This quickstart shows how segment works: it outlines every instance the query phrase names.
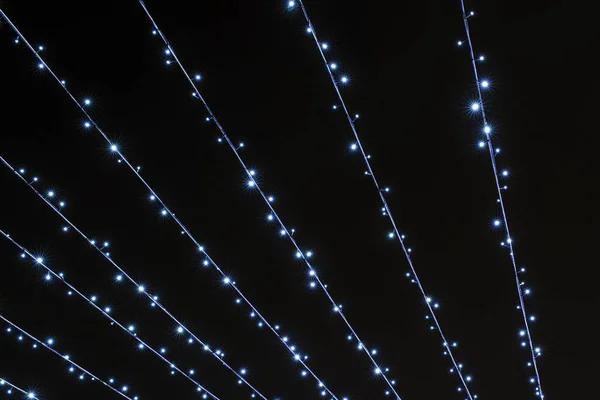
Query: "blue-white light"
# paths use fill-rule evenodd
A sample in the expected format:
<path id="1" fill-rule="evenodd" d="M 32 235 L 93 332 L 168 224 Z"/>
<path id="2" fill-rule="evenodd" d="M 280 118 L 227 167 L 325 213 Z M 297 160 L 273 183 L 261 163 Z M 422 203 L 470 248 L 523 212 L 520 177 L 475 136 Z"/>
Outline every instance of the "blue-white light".
<path id="1" fill-rule="evenodd" d="M 484 88 L 488 88 L 489 86 L 489 81 L 485 80 L 481 81 L 481 87 Z"/>

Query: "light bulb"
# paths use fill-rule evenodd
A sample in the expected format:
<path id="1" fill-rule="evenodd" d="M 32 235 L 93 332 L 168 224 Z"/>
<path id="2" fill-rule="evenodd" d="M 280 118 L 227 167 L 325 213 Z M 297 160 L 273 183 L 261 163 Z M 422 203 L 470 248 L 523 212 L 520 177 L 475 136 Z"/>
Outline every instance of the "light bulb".
<path id="1" fill-rule="evenodd" d="M 484 79 L 481 83 L 481 87 L 484 88 L 488 88 L 489 86 L 489 81 L 485 80 Z"/>

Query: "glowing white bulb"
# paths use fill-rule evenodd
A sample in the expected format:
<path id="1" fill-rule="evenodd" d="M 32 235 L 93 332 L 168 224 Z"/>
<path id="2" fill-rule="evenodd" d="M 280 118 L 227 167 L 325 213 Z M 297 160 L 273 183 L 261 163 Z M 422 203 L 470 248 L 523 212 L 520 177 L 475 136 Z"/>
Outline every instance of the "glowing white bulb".
<path id="1" fill-rule="evenodd" d="M 462 46 L 463 45 L 463 41 L 458 41 L 457 44 L 458 46 Z"/>
<path id="2" fill-rule="evenodd" d="M 249 180 L 247 184 L 248 184 L 249 187 L 253 187 L 255 186 L 255 182 L 253 180 Z"/>
<path id="3" fill-rule="evenodd" d="M 41 257 L 37 257 L 36 260 L 36 262 L 41 264 L 42 262 L 43 264 L 43 258 Z"/>
<path id="4" fill-rule="evenodd" d="M 354 144 L 351 144 L 350 149 L 353 151 L 357 150 L 358 147 L 356 143 L 352 143 Z"/>
<path id="5" fill-rule="evenodd" d="M 272 214 L 270 214 L 267 216 L 267 220 L 269 221 L 273 221 L 274 217 Z"/>
<path id="6" fill-rule="evenodd" d="M 250 170 L 249 173 L 251 176 L 255 176 L 256 172 L 255 170 Z"/>
<path id="7" fill-rule="evenodd" d="M 489 86 L 489 81 L 485 80 L 484 79 L 481 83 L 481 87 L 484 88 L 488 88 Z"/>
<path id="8" fill-rule="evenodd" d="M 111 312 L 111 308 L 109 307 L 105 307 L 104 311 L 107 313 L 110 313 Z"/>
<path id="9" fill-rule="evenodd" d="M 91 105 L 91 100 L 89 99 L 84 99 L 84 104 L 87 105 Z"/>
<path id="10" fill-rule="evenodd" d="M 503 174 L 501 175 L 505 177 L 509 175 L 509 174 L 508 170 L 504 170 L 500 173 Z"/>
<path id="11" fill-rule="evenodd" d="M 162 211 L 161 209 L 161 214 L 162 216 L 166 216 L 167 214 L 167 212 L 164 208 Z"/>
<path id="12" fill-rule="evenodd" d="M 61 201 L 60 203 L 59 201 L 59 206 L 62 207 L 63 207 L 67 204 L 63 201 Z"/>
<path id="13" fill-rule="evenodd" d="M 195 76 L 195 80 L 198 81 L 202 80 L 201 79 L 201 75 L 197 74 Z"/>
<path id="14" fill-rule="evenodd" d="M 39 63 L 38 66 L 39 69 L 44 69 L 44 64 L 43 63 Z"/>
<path id="15" fill-rule="evenodd" d="M 35 399 L 36 397 L 36 396 L 34 392 L 30 392 L 27 394 L 27 398 L 31 399 Z"/>
<path id="16" fill-rule="evenodd" d="M 394 232 L 390 232 L 389 234 L 388 232 L 388 237 L 390 238 L 394 238 Z"/>
<path id="17" fill-rule="evenodd" d="M 116 145 L 114 145 L 114 144 L 110 146 L 111 151 L 115 152 L 118 149 Z"/>
<path id="18" fill-rule="evenodd" d="M 343 83 L 347 83 L 348 81 L 348 77 L 344 76 L 341 77 L 341 82 Z"/>
<path id="19" fill-rule="evenodd" d="M 330 66 L 330 67 L 332 70 L 336 70 L 338 66 L 337 63 L 332 63 Z"/>
<path id="20" fill-rule="evenodd" d="M 143 285 L 139 285 L 141 286 L 138 286 L 138 292 L 143 292 L 145 291 L 145 287 Z"/>
<path id="21" fill-rule="evenodd" d="M 91 126 L 90 122 L 84 122 L 84 127 L 86 128 L 90 128 Z"/>
<path id="22" fill-rule="evenodd" d="M 493 225 L 496 227 L 499 227 L 501 225 L 501 221 L 497 219 L 493 221 Z"/>
<path id="23" fill-rule="evenodd" d="M 484 148 L 485 146 L 485 142 L 481 141 L 478 143 L 479 148 Z"/>
<path id="24" fill-rule="evenodd" d="M 484 128 L 484 133 L 488 134 L 491 133 L 491 127 L 487 125 Z"/>
<path id="25" fill-rule="evenodd" d="M 50 191 L 47 193 L 48 197 L 53 197 L 55 193 L 52 191 Z"/>
<path id="26" fill-rule="evenodd" d="M 376 368 L 374 372 L 376 373 L 374 374 L 381 374 L 382 372 L 380 368 Z"/>
<path id="27" fill-rule="evenodd" d="M 115 279 L 115 280 L 120 282 L 121 280 L 122 282 L 122 277 L 123 279 L 122 275 L 117 275 Z"/>
<path id="28" fill-rule="evenodd" d="M 231 283 L 231 281 L 229 277 L 225 277 L 223 280 L 224 283 L 227 284 Z"/>
<path id="29" fill-rule="evenodd" d="M 322 43 L 321 47 L 322 47 L 323 50 L 327 50 L 329 47 L 330 46 L 326 43 Z"/>
<path id="30" fill-rule="evenodd" d="M 288 8 L 292 8 L 295 7 L 296 4 L 294 0 L 290 0 L 289 2 L 288 0 Z"/>
<path id="31" fill-rule="evenodd" d="M 480 104 L 478 103 L 472 103 L 471 108 L 472 111 L 478 111 L 480 108 Z"/>
<path id="32" fill-rule="evenodd" d="M 273 196 L 269 196 L 268 199 L 269 202 L 273 202 L 274 201 L 274 197 Z"/>
<path id="33" fill-rule="evenodd" d="M 47 341 L 48 346 L 49 345 L 53 345 L 54 344 L 54 340 L 53 338 L 49 338 Z"/>
<path id="34" fill-rule="evenodd" d="M 46 274 L 45 276 L 45 280 L 48 281 L 50 281 L 52 279 L 52 275 L 50 274 Z"/>
<path id="35" fill-rule="evenodd" d="M 157 198 L 153 195 L 150 195 L 149 199 L 151 200 L 149 201 L 153 201 Z"/>
<path id="36" fill-rule="evenodd" d="M 306 28 L 306 32 L 308 33 L 312 33 L 312 29 L 310 26 Z"/>
<path id="37" fill-rule="evenodd" d="M 481 55 L 480 55 L 478 59 L 480 61 L 484 61 L 485 60 L 485 56 Z"/>
<path id="38" fill-rule="evenodd" d="M 165 52 L 166 55 L 170 55 L 171 53 L 172 52 L 168 49 L 166 49 Z"/>
<path id="39" fill-rule="evenodd" d="M 240 370 L 240 374 L 243 375 L 245 375 L 247 372 L 247 370 L 243 368 L 243 369 Z"/>

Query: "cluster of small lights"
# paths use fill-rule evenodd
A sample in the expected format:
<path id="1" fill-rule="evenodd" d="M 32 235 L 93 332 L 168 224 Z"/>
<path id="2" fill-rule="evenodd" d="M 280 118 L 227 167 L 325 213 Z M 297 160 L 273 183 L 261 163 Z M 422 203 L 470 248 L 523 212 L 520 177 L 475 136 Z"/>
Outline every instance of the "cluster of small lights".
<path id="1" fill-rule="evenodd" d="M 92 381 L 97 381 L 123 397 L 130 400 L 140 400 L 138 395 L 131 397 L 125 393 L 129 391 L 128 385 L 116 385 L 114 379 L 110 379 L 106 382 L 78 364 L 74 362 L 68 354 L 64 354 L 56 350 L 53 346 L 56 341 L 52 338 L 46 339 L 45 341 L 38 339 L 0 314 L 0 320 L 4 321 L 8 326 L 3 330 L 9 334 L 14 334 L 19 342 L 24 342 L 25 338 L 29 339 L 33 349 L 40 347 L 47 349 L 67 362 L 68 366 L 67 370 L 69 374 L 78 374 L 78 380 L 83 381 L 87 376 Z M 27 399 L 38 399 L 37 395 L 33 392 L 26 392 L 19 389 L 25 395 Z M 3 380 L 0 380 L 0 387 L 2 384 Z"/>
<path id="2" fill-rule="evenodd" d="M 194 384 L 197 391 L 202 392 L 208 398 L 219 400 L 219 398 L 213 394 L 184 371 L 182 370 L 164 356 L 167 349 L 163 348 L 156 350 L 138 337 L 137 330 L 135 324 L 130 324 L 126 326 L 120 323 L 109 314 L 106 309 L 97 305 L 98 296 L 92 296 L 88 297 L 64 279 L 60 281 L 69 288 L 67 295 L 77 294 L 98 311 L 108 318 L 113 326 L 117 326 L 135 340 L 138 344 L 138 349 L 148 349 L 160 359 L 169 365 L 171 370 L 171 375 L 179 373 Z M 35 265 L 43 268 L 50 274 L 58 278 L 59 275 L 45 264 L 43 258 L 35 256 L 27 249 L 14 240 L 10 235 L 0 229 L 0 234 L 21 250 L 21 258 L 29 258 L 34 261 Z M 54 338 L 48 338 L 45 342 L 48 347 L 54 345 Z M 80 377 L 81 381 L 86 377 L 83 373 Z"/>
<path id="3" fill-rule="evenodd" d="M 250 318 L 258 318 L 257 326 L 261 328 L 266 326 L 273 333 L 292 355 L 294 361 L 301 365 L 301 376 L 312 376 L 317 382 L 320 393 L 331 396 L 335 400 L 339 400 L 322 381 L 307 365 L 306 361 L 309 357 L 305 354 L 301 354 L 297 347 L 289 343 L 287 338 L 280 334 L 281 327 L 270 323 L 259 313 L 257 308 L 248 300 L 238 288 L 233 280 L 226 286 L 234 289 L 237 295 L 236 304 L 244 303 L 252 310 Z M 139 168 L 134 167 L 119 149 L 112 151 L 119 156 L 116 162 L 125 164 L 139 179 L 149 192 L 150 199 L 161 205 L 160 215 L 171 218 L 181 228 L 181 233 L 189 238 L 204 259 L 203 266 L 212 266 L 221 276 L 224 283 L 227 276 L 213 259 L 209 255 L 178 218 L 170 211 L 162 200 L 146 181 L 140 175 Z M 92 128 L 101 135 L 110 148 L 114 144 L 88 113 L 84 102 L 80 102 L 67 88 L 46 63 L 44 63 L 46 69 L 63 88 L 67 94 L 80 109 L 85 117 L 84 128 Z M 174 64 L 181 65 L 174 52 L 152 19 L 152 17 L 148 14 L 154 27 L 153 34 L 161 37 L 165 42 L 169 51 L 168 55 L 170 58 L 168 64 Z M 20 37 L 30 49 L 33 49 L 10 20 L 7 19 L 8 24 Z M 124 329 L 131 333 L 135 332 L 135 326 L 132 325 Z M 39 61 L 43 62 L 41 55 L 34 53 Z M 240 143 L 235 149 L 243 148 L 245 143 Z M 187 80 L 193 81 L 192 77 L 186 72 Z M 143 8 L 148 13 L 143 1 L 139 1 Z M 70 290 L 67 295 L 72 295 L 76 291 Z M 161 352 L 155 351 L 160 357 Z M 254 392 L 250 397 L 255 397 Z M 195 94 L 199 97 L 197 90 Z M 112 319 L 107 313 L 107 317 Z"/>
<path id="4" fill-rule="evenodd" d="M 411 270 L 405 275 L 411 282 L 417 285 L 422 296 L 428 312 L 425 317 L 430 322 L 429 329 L 438 332 L 441 338 L 443 346 L 443 355 L 449 357 L 459 376 L 461 385 L 456 389 L 460 392 L 465 392 L 470 400 L 476 399 L 477 395 L 472 394 L 469 385 L 473 378 L 467 380 L 453 353 L 452 347 L 446 339 L 436 316 L 435 309 L 439 309 L 439 303 L 431 301 L 418 277 L 411 257 L 412 249 L 407 247 L 405 243 L 405 236 L 399 233 L 396 222 L 391 213 L 385 194 L 390 192 L 390 187 L 382 187 L 376 178 L 370 162 L 371 156 L 366 153 L 359 138 L 355 122 L 358 118 L 358 114 L 352 116 L 347 107 L 341 92 L 340 85 L 349 82 L 343 77 L 339 78 L 333 73 L 338 69 L 338 64 L 328 60 L 324 50 L 328 50 L 330 46 L 324 47 L 323 42 L 319 40 L 314 27 L 302 0 L 295 0 L 301 10 L 307 24 L 310 28 L 309 32 L 314 40 L 328 73 L 335 90 L 339 104 L 333 105 L 333 110 L 343 110 L 354 136 L 354 140 L 349 147 L 352 152 L 359 152 L 363 158 L 366 168 L 364 175 L 370 177 L 378 193 L 382 203 L 381 214 L 388 218 L 393 230 L 387 234 L 388 238 L 399 241 Z M 382 376 L 395 396 L 399 398 L 392 382 L 386 375 L 387 370 L 380 368 L 362 341 L 352 332 L 348 339 L 357 339 L 359 350 L 363 350 L 374 365 L 377 375 Z M 334 310 L 341 312 L 341 307 L 335 306 Z M 479 106 L 472 106 L 473 110 Z"/>
<path id="5" fill-rule="evenodd" d="M 542 354 L 541 348 L 535 345 L 531 335 L 530 324 L 536 320 L 535 316 L 527 313 L 524 297 L 531 294 L 531 289 L 524 287 L 525 283 L 522 278 L 526 269 L 518 267 L 513 247 L 513 240 L 510 233 L 502 192 L 508 188 L 500 180 L 509 176 L 509 170 L 499 171 L 495 157 L 500 153 L 500 149 L 493 146 L 491 130 L 484 108 L 484 91 L 490 88 L 489 80 L 481 79 L 478 66 L 479 62 L 484 61 L 485 57 L 475 55 L 473 44 L 471 37 L 469 21 L 470 17 L 474 16 L 474 12 L 466 13 L 464 0 L 461 0 L 461 4 L 466 40 L 457 42 L 459 46 L 467 45 L 471 60 L 473 73 L 477 88 L 477 100 L 471 104 L 471 110 L 480 114 L 485 136 L 479 143 L 480 148 L 488 148 L 498 196 L 497 201 L 501 214 L 501 218 L 493 220 L 493 226 L 502 231 L 506 239 L 500 243 L 502 247 L 507 248 L 513 269 L 519 302 L 516 308 L 522 316 L 524 327 L 517 335 L 521 346 L 529 350 L 530 358 L 526 365 L 529 370 L 533 369 L 534 377 L 529 377 L 529 382 L 535 386 L 535 394 L 542 399 L 544 398 L 536 359 Z"/>
<path id="6" fill-rule="evenodd" d="M 0 390 L 4 390 L 7 395 L 11 395 L 13 392 L 13 390 L 22 393 L 27 399 L 31 399 L 40 400 L 40 399 L 34 391 L 27 391 L 17 386 L 4 378 L 0 378 Z"/>
<path id="7" fill-rule="evenodd" d="M 98 243 L 96 240 L 90 238 L 80 229 L 76 226 L 56 207 L 33 186 L 20 172 L 15 169 L 4 159 L 0 155 L 0 161 L 6 166 L 19 178 L 26 184 L 47 204 L 64 220 L 68 227 L 79 234 L 85 241 L 89 243 L 110 263 L 120 272 L 115 276 L 115 281 L 121 282 L 125 279 L 131 283 L 138 293 L 145 295 L 150 301 L 150 307 L 157 307 L 167 315 L 174 323 L 177 326 L 176 331 L 180 336 L 184 334 L 189 335 L 188 344 L 198 344 L 205 349 L 207 353 L 218 359 L 220 364 L 224 366 L 234 373 L 239 383 L 244 383 L 251 389 L 254 394 L 265 400 L 268 400 L 262 393 L 257 390 L 245 379 L 241 375 L 238 371 L 223 360 L 224 353 L 216 354 L 204 341 L 199 338 L 187 328 L 169 311 L 158 300 L 158 296 L 150 294 L 144 285 L 137 282 L 131 277 L 112 259 L 108 253 L 102 250 L 110 246 L 109 242 Z M 111 313 L 111 307 L 107 306 L 103 309 L 107 313 Z M 47 274 L 45 280 L 51 280 L 52 274 Z M 96 303 L 97 297 L 92 295 L 91 300 Z M 225 278 L 224 283 L 230 283 L 229 278 Z"/>

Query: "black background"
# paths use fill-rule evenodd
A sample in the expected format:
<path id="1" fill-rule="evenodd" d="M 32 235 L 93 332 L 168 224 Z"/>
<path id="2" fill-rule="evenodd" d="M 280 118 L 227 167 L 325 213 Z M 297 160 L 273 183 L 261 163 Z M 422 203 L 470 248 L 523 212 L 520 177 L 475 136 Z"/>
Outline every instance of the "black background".
<path id="1" fill-rule="evenodd" d="M 277 196 L 277 208 L 303 248 L 313 249 L 320 274 L 365 342 L 378 351 L 403 399 L 462 399 L 436 333 L 429 332 L 420 295 L 403 276 L 408 266 L 398 246 L 387 239 L 388 221 L 380 215 L 378 198 L 358 156 L 347 151 L 352 135 L 341 113 L 333 112 L 334 92 L 299 10 L 288 12 L 284 1 L 148 1 L 148 7 L 189 71 L 203 74 L 200 90 L 233 140 L 247 143 L 241 155 L 258 171 L 260 185 Z M 486 400 L 534 398 L 525 352 L 518 345 L 519 314 L 515 309 L 517 299 L 508 254 L 498 245 L 504 235 L 490 226 L 498 213 L 489 158 L 477 148 L 481 121 L 467 111 L 475 92 L 467 50 L 455 46 L 464 36 L 459 1 L 400 2 L 396 1 L 351 2 L 334 0 L 305 3 L 318 33 L 353 84 L 342 90 L 352 112 L 361 113 L 357 126 L 381 183 L 393 187 L 388 199 L 427 291 L 441 302 L 440 320 L 447 336 L 461 343 L 456 354 L 474 379 L 472 389 Z M 277 323 L 310 358 L 307 362 L 337 395 L 359 400 L 384 397 L 385 384 L 375 377 L 367 359 L 345 340 L 347 331 L 321 293 L 308 290 L 304 265 L 294 259 L 294 250 L 265 219 L 267 210 L 258 196 L 246 187 L 244 174 L 229 148 L 217 143 L 217 127 L 204 122 L 205 109 L 190 97 L 190 89 L 179 70 L 165 65 L 164 48 L 137 2 L 48 2 L 2 1 L 2 8 L 32 44 L 45 44 L 44 58 L 78 98 L 93 98 L 93 116 L 173 210 L 270 321 Z M 480 71 L 494 83 L 486 102 L 497 145 L 503 149 L 497 162 L 511 171 L 506 198 L 518 263 L 526 267 L 534 294 L 527 306 L 539 318 L 533 327 L 534 340 L 545 350 L 539 368 L 547 399 L 573 399 L 589 395 L 598 339 L 594 335 L 596 214 L 596 93 L 599 88 L 596 33 L 587 9 L 555 1 L 481 1 L 470 4 L 479 14 L 471 21 L 476 50 L 489 58 Z M 0 24 L 1 156 L 40 177 L 39 189 L 53 189 L 69 204 L 64 213 L 89 236 L 111 242 L 112 259 L 150 290 L 199 337 L 224 350 L 231 366 L 249 368 L 248 379 L 269 398 L 301 399 L 318 397 L 314 381 L 300 378 L 298 366 L 268 331 L 258 328 L 244 307 L 235 307 L 233 290 L 222 286 L 216 273 L 203 269 L 191 243 L 180 235 L 173 221 L 162 218 L 138 180 L 114 159 L 97 133 L 81 129 L 83 116 L 47 72 L 38 70 L 33 56 L 5 24 Z M 55 337 L 56 348 L 103 378 L 115 377 L 143 399 L 196 398 L 195 387 L 147 352 L 138 352 L 134 341 L 77 297 L 67 298 L 63 284 L 43 282 L 43 272 L 18 258 L 18 249 L 4 239 L 0 243 L 0 313 L 40 338 Z M 169 348 L 168 357 L 183 369 L 196 368 L 196 379 L 221 398 L 249 398 L 249 390 L 236 386 L 236 379 L 213 359 L 175 334 L 175 326 L 128 285 L 114 283 L 115 270 L 75 233 L 62 234 L 60 218 L 5 168 L 1 169 L 1 229 L 37 253 L 78 288 L 112 306 L 116 320 L 136 323 L 140 336 L 154 346 Z M 79 383 L 62 360 L 3 333 L 0 337 L 0 375 L 24 387 L 36 387 L 43 398 L 119 398 L 98 383 Z"/>

